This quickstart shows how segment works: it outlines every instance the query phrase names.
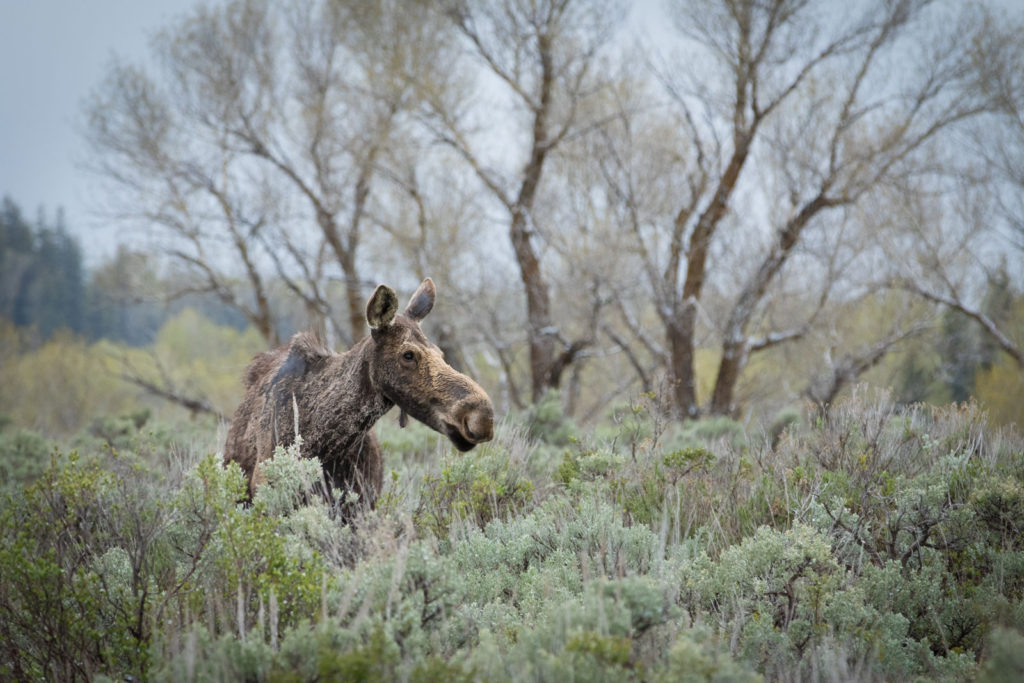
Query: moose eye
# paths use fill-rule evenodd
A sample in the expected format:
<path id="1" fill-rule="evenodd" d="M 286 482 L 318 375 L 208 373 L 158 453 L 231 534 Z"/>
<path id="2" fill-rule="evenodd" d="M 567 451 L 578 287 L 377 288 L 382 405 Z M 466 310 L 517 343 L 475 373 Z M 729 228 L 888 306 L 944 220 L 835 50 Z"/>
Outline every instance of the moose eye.
<path id="1" fill-rule="evenodd" d="M 411 361 L 415 360 L 415 354 L 411 351 L 407 351 L 403 353 L 402 358 L 407 361 Z"/>

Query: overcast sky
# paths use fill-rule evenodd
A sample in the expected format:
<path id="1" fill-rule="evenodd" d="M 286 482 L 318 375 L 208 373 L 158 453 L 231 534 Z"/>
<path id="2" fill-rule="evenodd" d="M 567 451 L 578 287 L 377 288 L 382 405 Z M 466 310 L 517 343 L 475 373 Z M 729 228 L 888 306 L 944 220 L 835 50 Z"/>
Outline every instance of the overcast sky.
<path id="1" fill-rule="evenodd" d="M 58 206 L 64 207 L 68 228 L 83 239 L 90 262 L 113 250 L 112 234 L 100 227 L 88 211 L 89 178 L 75 166 L 86 152 L 81 137 L 81 102 L 102 77 L 105 67 L 115 55 L 137 62 L 146 58 L 148 38 L 160 27 L 195 4 L 195 0 L 0 0 L 0 195 L 7 195 L 18 204 L 29 219 L 34 221 L 38 207 L 43 206 L 52 218 Z M 97 241 L 105 246 L 97 251 Z"/>

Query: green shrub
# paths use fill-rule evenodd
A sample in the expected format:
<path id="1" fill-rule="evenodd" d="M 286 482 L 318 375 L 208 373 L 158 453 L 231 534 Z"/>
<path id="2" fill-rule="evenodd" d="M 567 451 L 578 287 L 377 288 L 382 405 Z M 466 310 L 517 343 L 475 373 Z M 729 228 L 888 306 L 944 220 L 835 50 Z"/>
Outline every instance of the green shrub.
<path id="1" fill-rule="evenodd" d="M 519 420 L 526 426 L 528 438 L 557 446 L 564 446 L 570 443 L 573 437 L 579 432 L 572 419 L 565 414 L 560 393 L 555 390 L 548 390 L 539 401 L 528 407 Z"/>
<path id="2" fill-rule="evenodd" d="M 566 643 L 565 651 L 571 653 L 577 653 L 591 657 L 601 664 L 607 667 L 624 667 L 628 665 L 631 651 L 631 642 L 629 638 L 612 636 L 604 636 L 593 631 L 583 631 L 571 637 Z"/>
<path id="3" fill-rule="evenodd" d="M 689 474 L 705 472 L 714 459 L 713 453 L 701 446 L 692 446 L 662 454 L 658 452 L 643 452 L 634 460 L 627 462 L 610 480 L 616 502 L 622 506 L 630 521 L 640 524 L 655 525 L 659 523 L 665 511 L 667 497 L 672 493 L 677 500 L 681 497 L 685 479 Z"/>
<path id="4" fill-rule="evenodd" d="M 657 407 L 652 405 L 654 400 L 653 394 L 647 394 L 631 400 L 614 404 L 607 410 L 605 421 L 595 427 L 595 435 L 600 441 L 612 443 L 615 448 L 628 445 L 633 451 L 642 445 L 649 446 L 661 435 L 664 425 Z"/>
<path id="5" fill-rule="evenodd" d="M 970 494 L 970 504 L 977 517 L 991 535 L 995 546 L 1005 550 L 1024 550 L 1024 481 L 1001 472 L 1002 476 L 984 477 Z"/>
<path id="6" fill-rule="evenodd" d="M 681 635 L 668 652 L 668 665 L 653 679 L 667 683 L 692 683 L 715 682 L 756 683 L 763 680 L 762 676 L 738 663 L 726 652 L 715 646 L 714 641 L 703 629 Z"/>
<path id="7" fill-rule="evenodd" d="M 395 668 L 399 659 L 398 649 L 394 642 L 387 636 L 382 626 L 378 626 L 370 634 L 366 643 L 350 650 L 336 650 L 321 643 L 318 650 L 317 669 L 317 678 L 312 680 L 366 681 L 380 681 L 395 680 Z M 288 680 L 288 674 L 284 674 L 282 680 Z"/>
<path id="8" fill-rule="evenodd" d="M 986 660 L 981 668 L 981 674 L 978 679 L 984 683 L 1013 683 L 1024 679 L 1024 636 L 1018 631 L 1010 629 L 997 629 L 991 636 Z"/>
<path id="9" fill-rule="evenodd" d="M 36 433 L 22 429 L 0 430 L 0 492 L 17 490 L 32 482 L 45 471 L 51 460 L 52 446 L 48 440 Z"/>
<path id="10" fill-rule="evenodd" d="M 123 414 L 114 417 L 98 417 L 93 419 L 88 428 L 89 433 L 113 448 L 126 449 L 132 445 L 130 439 L 138 433 L 149 420 L 152 412 L 147 408 Z"/>
<path id="11" fill-rule="evenodd" d="M 679 450 L 691 447 L 706 446 L 717 443 L 723 444 L 735 450 L 741 450 L 748 445 L 747 436 L 742 424 L 727 417 L 719 416 L 706 418 L 699 420 L 690 420 L 669 429 L 664 437 L 664 447 L 669 450 Z"/>
<path id="12" fill-rule="evenodd" d="M 438 475 L 426 474 L 419 506 L 415 514 L 416 525 L 439 538 L 446 537 L 453 521 L 466 521 L 482 528 L 493 519 L 501 519 L 522 509 L 532 498 L 534 487 L 521 467 L 509 462 L 497 448 L 483 446 L 479 455 L 458 456 L 446 464 Z"/>
<path id="13" fill-rule="evenodd" d="M 278 451 L 264 466 L 268 482 L 244 505 L 245 481 L 239 468 L 191 449 L 164 451 L 165 431 L 108 432 L 118 444 L 102 449 L 94 436 L 84 456 L 54 454 L 34 484 L 7 497 L 0 512 L 0 678 L 195 680 L 544 680 L 643 681 L 972 679 L 1016 675 L 1024 617 L 1024 467 L 1019 436 L 988 431 L 974 411 L 905 409 L 856 393 L 826 414 L 792 424 L 778 444 L 729 437 L 732 425 L 669 448 L 657 416 L 645 407 L 631 424 L 621 415 L 610 441 L 587 436 L 560 448 L 535 446 L 513 422 L 501 422 L 494 441 L 457 456 L 432 434 L 398 430 L 386 442 L 392 470 L 377 510 L 362 510 L 343 524 L 318 492 L 320 464 L 300 457 L 302 444 Z"/>
<path id="14" fill-rule="evenodd" d="M 410 420 L 404 428 L 399 426 L 395 419 L 389 417 L 380 421 L 375 428 L 382 450 L 395 467 L 414 462 L 430 462 L 434 460 L 441 449 L 448 442 L 444 437 L 416 420 Z"/>
<path id="15" fill-rule="evenodd" d="M 625 459 L 621 456 L 608 449 L 586 449 L 579 445 L 574 449 L 567 449 L 563 452 L 562 461 L 554 473 L 555 479 L 564 486 L 569 486 L 574 480 L 591 481 L 601 478 L 608 478 L 621 468 L 625 463 Z"/>
<path id="16" fill-rule="evenodd" d="M 7 646 L 0 669 L 16 677 L 90 678 L 101 673 L 143 673 L 148 663 L 148 643 L 153 634 L 152 612 L 160 607 L 161 597 L 150 584 L 150 577 L 168 569 L 167 538 L 163 533 L 167 516 L 153 488 L 147 485 L 147 474 L 128 461 L 116 472 L 100 467 L 96 461 L 82 462 L 75 453 L 54 458 L 49 469 L 21 495 L 12 500 L 0 515 L 0 570 L 4 588 L 0 592 L 0 617 Z"/>

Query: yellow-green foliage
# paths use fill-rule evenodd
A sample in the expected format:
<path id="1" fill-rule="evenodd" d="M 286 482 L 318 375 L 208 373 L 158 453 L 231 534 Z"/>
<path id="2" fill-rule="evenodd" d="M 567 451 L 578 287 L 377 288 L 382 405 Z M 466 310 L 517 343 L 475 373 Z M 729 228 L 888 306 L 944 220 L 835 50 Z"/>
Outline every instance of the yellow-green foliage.
<path id="1" fill-rule="evenodd" d="M 131 374 L 158 385 L 170 384 L 181 394 L 206 400 L 223 413 L 230 415 L 241 396 L 241 376 L 252 355 L 263 348 L 262 342 L 253 331 L 240 332 L 232 328 L 216 325 L 189 308 L 166 322 L 151 349 L 133 349 L 103 341 L 91 344 L 65 333 L 59 333 L 37 348 L 30 348 L 19 331 L 0 320 L 0 385 L 0 416 L 6 416 L 14 425 L 55 437 L 68 437 L 100 419 L 132 412 L 145 405 L 164 418 L 180 414 L 181 409 L 149 395 L 142 389 L 123 380 L 122 375 Z"/>
<path id="2" fill-rule="evenodd" d="M 0 408 L 0 415 L 7 415 L 15 425 L 53 435 L 68 435 L 80 429 L 95 417 L 131 410 L 137 403 L 139 391 L 126 387 L 119 378 L 116 364 L 110 354 L 111 346 L 103 342 L 90 345 L 65 333 L 59 333 L 39 348 L 5 355 L 0 358 Z M 6 326 L 0 329 L 0 346 L 10 345 L 16 349 L 20 346 L 13 328 Z"/>
<path id="3" fill-rule="evenodd" d="M 266 349 L 265 343 L 252 327 L 242 332 L 233 328 L 216 324 L 192 309 L 185 309 L 165 323 L 158 332 L 153 348 L 155 355 L 164 371 L 169 373 L 172 380 L 192 395 L 202 396 L 224 414 L 230 415 L 241 398 L 242 388 L 241 378 L 253 355 Z"/>
<path id="4" fill-rule="evenodd" d="M 987 409 L 993 423 L 1006 425 L 1015 424 L 1019 427 L 1024 427 L 1024 370 L 1007 355 L 1001 354 L 997 363 L 986 369 L 981 369 L 975 377 L 974 395 Z"/>
<path id="5" fill-rule="evenodd" d="M 989 367 L 980 368 L 975 377 L 974 395 L 989 412 L 991 421 L 996 424 L 1015 424 L 1020 428 L 1024 428 L 1024 402 L 1021 398 L 1024 394 L 1024 369 L 1006 353 L 997 353 L 995 362 Z M 1001 325 L 1008 338 L 1020 348 L 1024 347 L 1024 298 L 1020 298 L 1013 307 L 1013 314 L 1010 320 Z"/>

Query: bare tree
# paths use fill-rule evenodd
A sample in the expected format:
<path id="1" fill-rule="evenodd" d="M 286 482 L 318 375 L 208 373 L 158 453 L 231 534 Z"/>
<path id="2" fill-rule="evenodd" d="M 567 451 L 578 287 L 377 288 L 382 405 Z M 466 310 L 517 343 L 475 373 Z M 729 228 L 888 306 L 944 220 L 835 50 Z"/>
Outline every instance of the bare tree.
<path id="1" fill-rule="evenodd" d="M 999 216 L 1007 223 L 1006 235 L 1018 250 L 1024 250 L 1024 47 L 1019 39 L 1024 23 L 1019 15 L 1011 16 L 1004 10 L 991 9 L 984 24 L 985 40 L 974 43 L 973 62 L 974 72 L 968 88 L 995 100 L 995 111 L 993 117 L 979 125 L 973 135 L 975 146 L 987 168 L 994 171 L 995 198 Z"/>
<path id="2" fill-rule="evenodd" d="M 374 226 L 368 219 L 390 148 L 402 141 L 423 88 L 443 89 L 447 73 L 442 22 L 428 7 L 387 2 L 345 3 L 295 0 L 287 3 L 239 0 L 220 7 L 200 9 L 162 32 L 152 44 L 163 68 L 158 79 L 130 66 L 116 64 L 87 106 L 88 134 L 94 153 L 92 164 L 116 189 L 121 217 L 147 227 L 160 227 L 167 241 L 157 247 L 193 273 L 193 289 L 212 293 L 244 313 L 270 344 L 279 341 L 270 288 L 281 285 L 302 304 L 313 322 L 327 318 L 340 338 L 350 342 L 364 329 L 361 243 Z M 330 287 L 340 280 L 343 304 L 336 312 Z"/>
<path id="3" fill-rule="evenodd" d="M 712 412 L 725 413 L 733 411 L 733 390 L 746 353 L 752 350 L 746 334 L 755 309 L 764 296 L 769 285 L 790 256 L 810 222 L 828 209 L 862 203 L 879 205 L 872 191 L 883 185 L 928 172 L 932 161 L 928 146 L 957 125 L 986 111 L 992 104 L 986 98 L 962 96 L 959 85 L 966 79 L 972 43 L 960 31 L 976 29 L 968 15 L 959 25 L 956 33 L 909 33 L 916 12 L 924 9 L 925 4 L 906 2 L 880 8 L 870 40 L 859 53 L 851 55 L 853 68 L 840 91 L 839 107 L 826 120 L 827 143 L 818 152 L 817 177 L 808 184 L 795 182 L 790 188 L 792 195 L 800 197 L 786 219 L 774 229 L 775 242 L 743 287 L 727 322 L 721 362 L 711 406 Z M 922 47 L 921 63 L 911 64 L 904 82 L 888 82 L 886 67 L 878 63 L 887 47 L 891 49 L 890 59 L 898 59 L 902 51 Z M 786 168 L 793 176 L 807 161 L 798 157 L 787 161 Z M 909 42 L 898 40 L 908 31 Z M 877 348 L 886 348 L 892 344 L 879 344 Z"/>
<path id="4" fill-rule="evenodd" d="M 123 203 L 116 217 L 152 226 L 161 226 L 173 239 L 161 248 L 181 262 L 192 276 L 189 286 L 175 295 L 198 291 L 209 292 L 240 311 L 269 342 L 278 341 L 262 276 L 253 266 L 249 240 L 264 228 L 266 207 L 261 201 L 247 215 L 236 206 L 243 192 L 236 179 L 223 172 L 215 176 L 183 154 L 189 146 L 182 131 L 175 129 L 170 102 L 159 93 L 155 84 L 137 69 L 116 65 L 88 105 L 89 135 L 95 154 L 90 163 L 120 190 Z M 224 271 L 219 261 L 229 249 L 242 265 L 242 281 Z M 230 166 L 230 159 L 222 153 L 215 161 L 223 170 Z"/>
<path id="5" fill-rule="evenodd" d="M 506 159 L 513 159 L 511 168 L 501 168 L 501 161 L 488 157 L 483 150 L 485 144 L 459 102 L 434 101 L 431 120 L 436 134 L 462 157 L 482 184 L 507 215 L 508 235 L 525 294 L 531 394 L 536 401 L 547 388 L 559 386 L 564 372 L 593 341 L 589 331 L 577 339 L 565 339 L 562 327 L 552 313 L 552 285 L 543 265 L 544 219 L 536 210 L 545 171 L 556 148 L 594 123 L 580 115 L 584 103 L 602 88 L 595 65 L 622 13 L 621 3 L 613 1 L 545 0 L 536 3 L 522 0 L 493 0 L 484 2 L 452 2 L 448 13 L 484 74 L 479 81 L 512 101 L 508 119 L 519 129 L 513 133 L 502 131 L 500 139 L 488 138 L 492 145 L 500 145 Z M 486 125 L 493 124 L 494 117 L 487 115 Z"/>
<path id="6" fill-rule="evenodd" d="M 970 178 L 958 178 L 957 187 L 944 201 L 922 206 L 924 193 L 906 193 L 903 203 L 902 224 L 915 246 L 913 258 L 892 261 L 888 266 L 888 285 L 895 289 L 908 292 L 926 301 L 961 315 L 972 322 L 996 347 L 1010 356 L 1020 369 L 1024 369 L 1024 348 L 1003 329 L 1003 323 L 985 310 L 983 299 L 991 285 L 1004 278 L 1006 263 L 1000 251 L 992 251 L 995 243 L 1007 248 L 1006 235 L 993 228 L 1004 204 L 993 199 L 992 177 L 985 175 L 980 182 Z"/>
<path id="7" fill-rule="evenodd" d="M 713 322 L 721 340 L 720 359 L 708 411 L 727 415 L 736 411 L 736 385 L 751 355 L 806 336 L 833 286 L 807 276 L 803 286 L 812 293 L 806 319 L 782 329 L 765 328 L 765 310 L 780 279 L 810 232 L 836 230 L 851 207 L 873 202 L 874 189 L 924 169 L 930 145 L 954 126 L 986 109 L 987 99 L 965 96 L 955 87 L 966 78 L 970 43 L 963 22 L 956 31 L 943 29 L 928 2 L 908 0 L 848 5 L 791 0 L 685 0 L 672 5 L 690 67 L 679 76 L 660 76 L 673 102 L 682 156 L 672 221 L 656 221 L 633 228 L 665 338 L 667 367 L 676 413 L 686 417 L 700 413 L 696 389 L 695 359 L 700 331 L 697 322 L 713 282 L 725 298 L 726 314 Z M 623 198 L 632 195 L 620 182 L 615 189 Z"/>
<path id="8" fill-rule="evenodd" d="M 920 209 L 908 220 L 919 248 L 918 258 L 894 264 L 890 284 L 965 317 L 1024 371 L 1024 348 L 1006 332 L 1001 321 L 988 314 L 981 302 L 986 286 L 1006 276 L 1006 252 L 1020 254 L 1024 247 L 1024 60 L 1024 49 L 1019 38 L 1022 27 L 1020 19 L 990 10 L 982 25 L 984 39 L 971 43 L 971 73 L 963 86 L 965 98 L 987 97 L 992 103 L 992 111 L 975 125 L 970 136 L 974 146 L 955 168 L 950 200 L 928 213 Z M 1023 274 L 1015 267 L 1012 274 L 1018 282 Z"/>

